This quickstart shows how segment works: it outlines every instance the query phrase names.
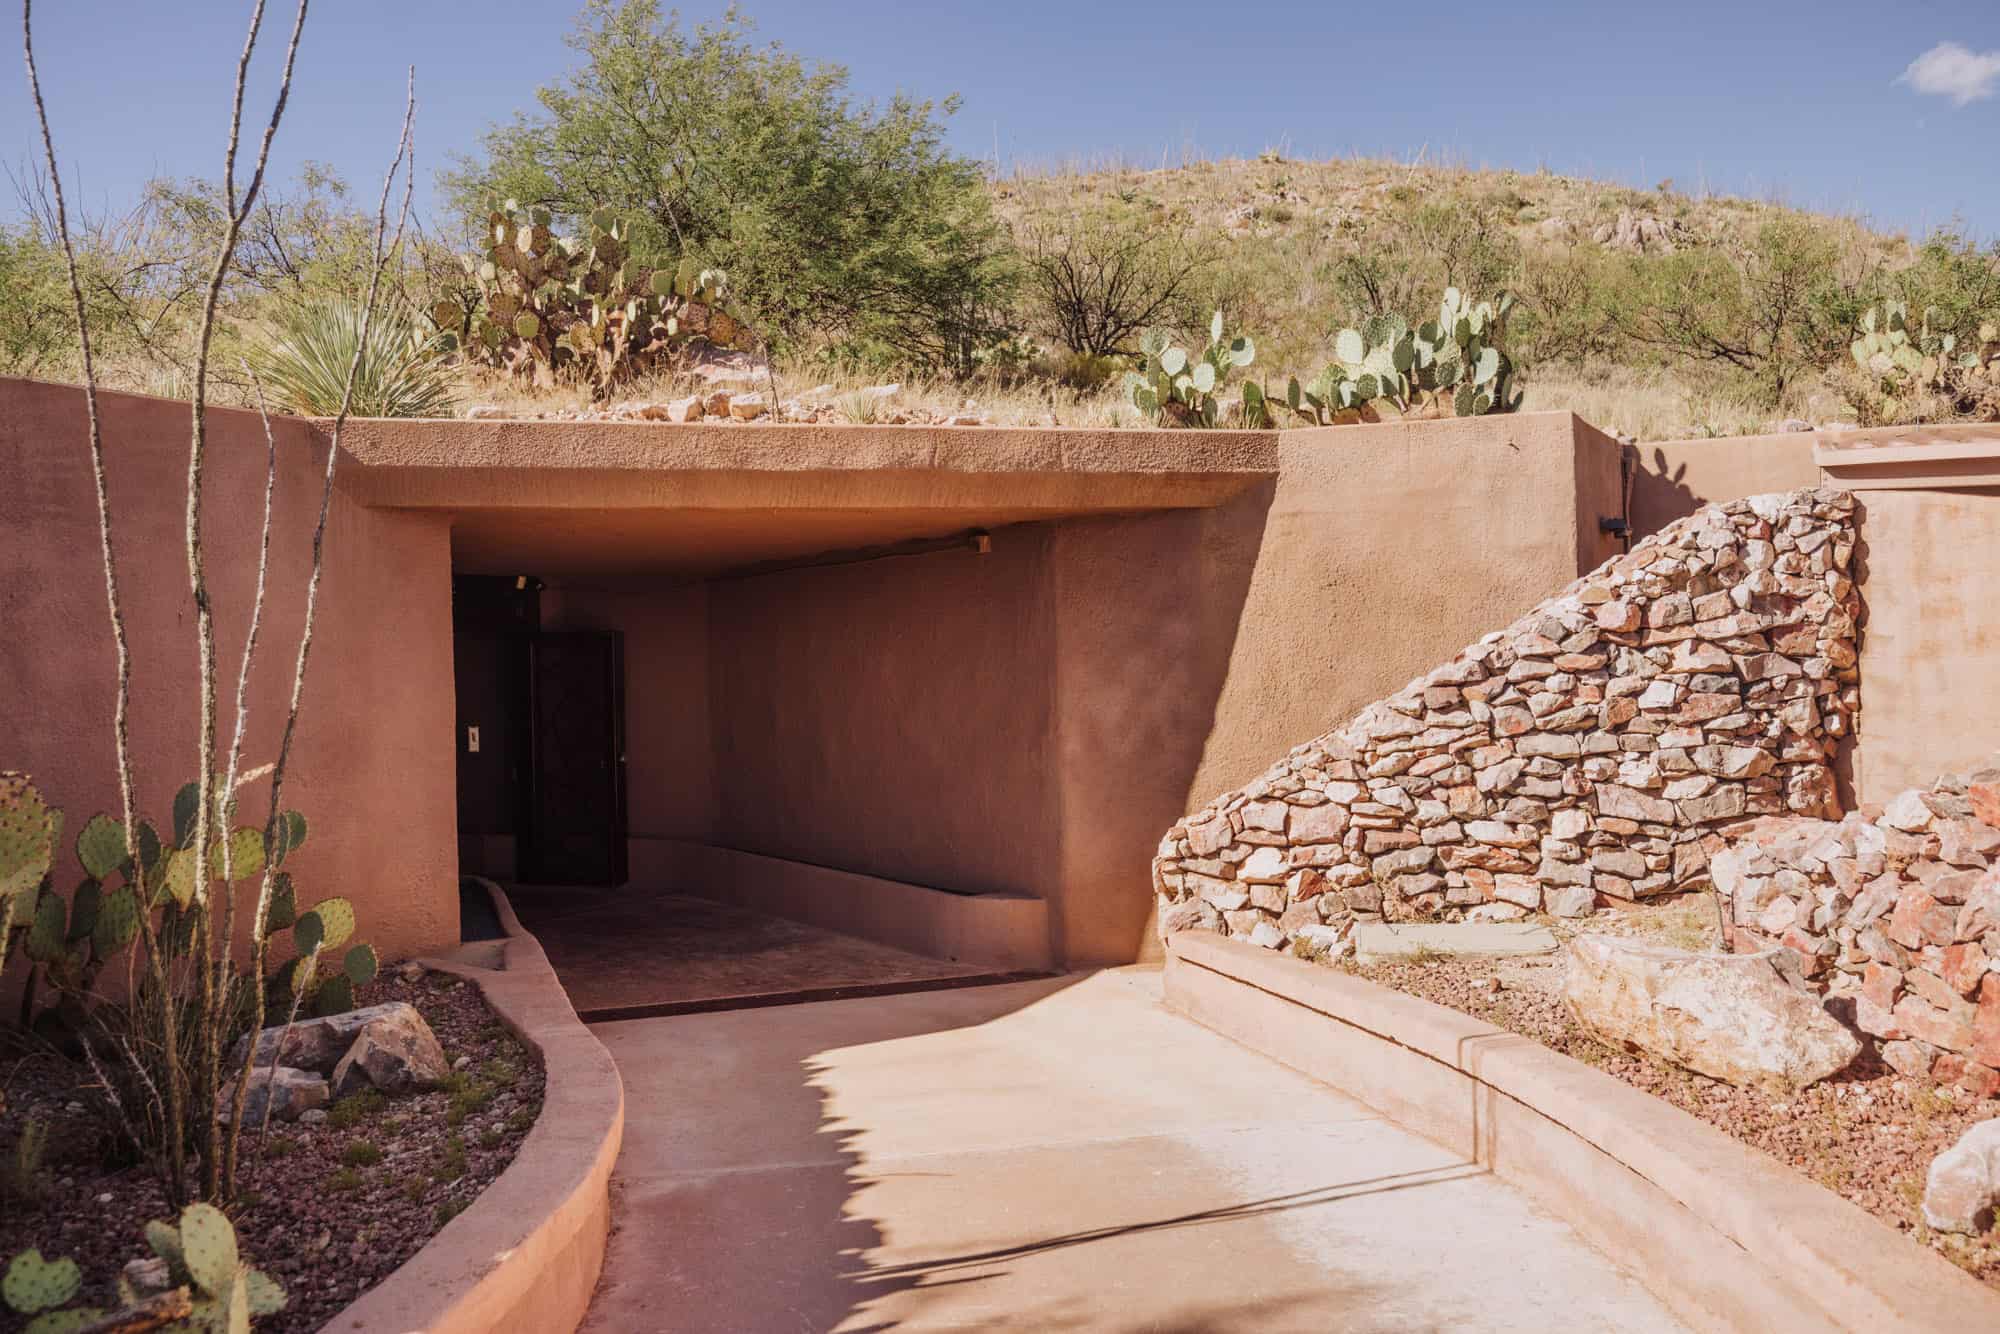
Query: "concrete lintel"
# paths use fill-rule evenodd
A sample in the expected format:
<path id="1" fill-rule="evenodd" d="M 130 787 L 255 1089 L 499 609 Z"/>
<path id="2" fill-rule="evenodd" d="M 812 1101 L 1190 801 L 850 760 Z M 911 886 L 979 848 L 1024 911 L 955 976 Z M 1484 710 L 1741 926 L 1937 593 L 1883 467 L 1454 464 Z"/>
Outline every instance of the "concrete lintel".
<path id="1" fill-rule="evenodd" d="M 611 508 L 971 507 L 999 505 L 1067 511 L 1212 506 L 1277 470 L 1277 432 L 1187 432 L 1061 428 L 967 428 L 672 425 L 618 422 L 369 420 L 349 423 L 342 444 L 356 465 L 347 475 L 348 492 L 369 505 L 394 508 L 551 507 Z"/>

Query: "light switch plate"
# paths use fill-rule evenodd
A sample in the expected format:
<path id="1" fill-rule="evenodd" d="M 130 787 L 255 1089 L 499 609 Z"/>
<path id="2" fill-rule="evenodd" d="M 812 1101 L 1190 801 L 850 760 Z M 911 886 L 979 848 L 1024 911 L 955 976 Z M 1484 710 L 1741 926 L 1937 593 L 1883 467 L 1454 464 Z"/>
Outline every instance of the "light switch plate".
<path id="1" fill-rule="evenodd" d="M 478 726 L 467 726 L 467 753 L 476 754 L 480 752 L 480 730 Z"/>

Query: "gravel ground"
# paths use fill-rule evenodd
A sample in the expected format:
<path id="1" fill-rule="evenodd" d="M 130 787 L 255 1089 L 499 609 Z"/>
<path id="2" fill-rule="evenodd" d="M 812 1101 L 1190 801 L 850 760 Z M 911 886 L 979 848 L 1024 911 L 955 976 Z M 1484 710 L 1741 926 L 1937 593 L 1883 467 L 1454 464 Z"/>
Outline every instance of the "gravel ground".
<path id="1" fill-rule="evenodd" d="M 1520 959 L 1436 959 L 1365 966 L 1337 965 L 1359 976 L 1444 1005 L 1537 1041 L 1647 1091 L 1771 1155 L 1944 1255 L 1988 1283 L 2000 1287 L 2000 1229 L 1974 1239 L 1934 1233 L 1923 1224 L 1919 1210 L 1928 1165 L 1973 1123 L 2000 1115 L 2000 1104 L 1901 1076 L 1880 1063 L 1870 1048 L 1843 1074 L 1798 1093 L 1775 1095 L 1735 1087 L 1671 1066 L 1613 1049 L 1583 1034 L 1561 1004 L 1559 956 Z M 1712 906 L 1692 908 L 1663 904 L 1657 915 L 1601 913 L 1579 925 L 1586 929 L 1654 937 L 1697 949 L 1702 911 L 1713 921 Z"/>
<path id="2" fill-rule="evenodd" d="M 418 1007 L 451 1060 L 471 1059 L 446 1089 L 394 1099 L 367 1096 L 347 1101 L 319 1126 L 274 1124 L 261 1157 L 253 1131 L 244 1137 L 243 1202 L 232 1212 L 249 1259 L 281 1282 L 290 1297 L 285 1312 L 258 1322 L 259 1334 L 300 1334 L 317 1328 L 412 1255 L 507 1166 L 540 1110 L 544 1072 L 533 1054 L 499 1023 L 474 985 L 435 972 L 412 984 L 386 971 L 356 999 L 360 1005 L 403 999 Z M 29 1246 L 78 1260 L 85 1274 L 85 1301 L 114 1307 L 113 1283 L 124 1261 L 149 1255 L 141 1234 L 146 1219 L 170 1216 L 159 1188 L 140 1168 L 104 1166 L 107 1137 L 91 1107 L 87 1072 L 48 1055 L 0 1061 L 0 1180 L 5 1180 L 23 1124 L 38 1117 L 49 1126 L 49 1140 L 34 1199 L 0 1189 L 0 1260 Z M 0 1331 L 19 1327 L 0 1306 Z"/>

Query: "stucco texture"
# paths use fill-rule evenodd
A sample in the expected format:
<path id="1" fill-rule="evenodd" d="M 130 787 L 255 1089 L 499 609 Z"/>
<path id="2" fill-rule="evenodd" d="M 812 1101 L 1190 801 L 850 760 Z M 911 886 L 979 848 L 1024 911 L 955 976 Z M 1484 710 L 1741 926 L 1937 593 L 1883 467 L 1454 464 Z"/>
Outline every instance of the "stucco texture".
<path id="1" fill-rule="evenodd" d="M 311 839 L 291 863 L 303 901 L 339 894 L 354 901 L 361 935 L 391 959 L 456 942 L 457 920 L 448 531 L 442 516 L 368 511 L 337 495 L 329 522 L 317 630 L 285 800 L 310 818 Z M 0 585 L 0 671 L 11 699 L 0 719 L 0 766 L 28 772 L 74 833 L 94 812 L 118 810 L 113 729 L 115 658 L 107 615 L 82 392 L 74 387 L 0 381 Z M 133 660 L 131 735 L 140 808 L 157 823 L 170 822 L 173 793 L 196 772 L 198 660 L 183 538 L 190 409 L 183 403 L 106 393 L 101 399 L 119 577 Z M 251 689 L 246 768 L 273 760 L 297 651 L 326 444 L 307 422 L 277 419 L 278 478 L 268 600 Z M 204 523 L 209 588 L 216 616 L 224 742 L 252 599 L 266 462 L 265 434 L 255 413 L 210 409 Z M 65 842 L 55 881 L 65 889 L 79 877 Z"/>
<path id="2" fill-rule="evenodd" d="M 1816 487 L 1821 473 L 1814 459 L 1816 433 L 1796 432 L 1768 435 L 1651 442 L 1631 447 L 1635 467 L 1629 516 L 1635 541 L 1650 535 L 1708 503 L 1719 503 L 1755 495 Z"/>
<path id="3" fill-rule="evenodd" d="M 1906 788 L 1928 785 L 1939 773 L 1969 769 L 2000 747 L 2000 584 L 2000 491 L 1868 490 L 1860 495 L 1862 510 L 1859 585 L 1867 611 L 1860 652 L 1863 705 L 1854 762 L 1857 797 L 1864 802 L 1884 802 Z"/>
<path id="4" fill-rule="evenodd" d="M 999 528 L 986 555 L 956 551 L 711 583 L 709 596 L 718 843 L 957 891 L 1026 893 L 1050 900 L 1051 955 L 1069 966 L 1128 961 L 1150 948 L 1148 866 L 1160 828 L 1452 650 L 1530 606 L 1615 550 L 1596 520 L 1618 512 L 1618 446 L 1566 414 L 1292 433 L 1281 436 L 1274 476 L 1213 507 Z"/>
<path id="5" fill-rule="evenodd" d="M 708 845 L 951 892 L 1026 896 L 1048 902 L 1049 958 L 1070 967 L 1132 960 L 1151 941 L 1148 866 L 1161 828 L 1616 551 L 1597 520 L 1620 512 L 1619 447 L 1567 413 L 1277 433 L 649 427 L 606 423 L 361 422 L 351 425 L 294 792 L 316 828 L 302 887 L 354 897 L 368 934 L 392 954 L 443 944 L 455 933 L 454 732 L 450 587 L 452 569 L 544 576 L 550 629 L 614 628 L 625 633 L 629 815 L 635 870 L 673 889 L 678 847 Z M 15 579 L 4 591 L 9 671 L 35 703 L 0 761 L 30 770 L 72 812 L 110 805 L 109 672 L 78 391 L 8 384 L 0 513 Z M 192 750 L 194 657 L 178 536 L 186 407 L 109 395 L 116 504 L 131 508 L 124 550 L 138 666 L 135 738 L 147 807 L 163 810 Z M 229 678 L 247 609 L 263 453 L 254 416 L 215 412 L 208 541 Z M 295 629 L 324 425 L 281 421 L 280 531 L 257 714 L 273 718 Z M 772 569 L 767 564 L 960 534 L 990 529 L 990 550 L 966 547 Z"/>

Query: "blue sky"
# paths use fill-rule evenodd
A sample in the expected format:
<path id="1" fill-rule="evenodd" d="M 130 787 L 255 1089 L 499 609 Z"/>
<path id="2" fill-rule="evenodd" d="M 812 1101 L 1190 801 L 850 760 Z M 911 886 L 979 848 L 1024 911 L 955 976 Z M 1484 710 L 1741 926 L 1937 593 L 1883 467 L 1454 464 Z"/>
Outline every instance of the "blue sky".
<path id="1" fill-rule="evenodd" d="M 1274 145 L 1297 157 L 1358 153 L 1590 175 L 1647 187 L 1658 181 L 1865 214 L 1886 225 L 1919 231 L 1957 217 L 1982 237 L 2000 234 L 2000 5 L 1990 0 L 1903 0 L 1891 7 L 1838 0 L 1623 5 L 1567 0 L 1516 4 L 1439 2 L 1368 11 L 1318 0 L 1228 6 L 1172 0 L 1016 0 L 1012 3 L 750 0 L 761 36 L 850 68 L 856 94 L 963 95 L 953 134 L 962 152 L 1002 162 L 1253 153 Z M 274 159 L 287 176 L 304 158 L 329 162 L 358 185 L 380 175 L 399 120 L 404 66 L 417 64 L 424 193 L 448 150 L 473 147 L 483 126 L 523 106 L 571 57 L 560 40 L 575 11 L 571 0 L 320 0 L 310 16 L 294 95 Z M 149 175 L 217 173 L 229 82 L 249 0 L 42 0 L 37 7 L 37 55 L 73 197 L 96 209 L 128 203 Z M 0 62 L 0 157 L 13 169 L 38 156 L 18 53 Z M 267 101 L 291 5 L 272 0 L 256 113 Z M 712 18 L 721 4 L 688 3 L 684 15 Z"/>

